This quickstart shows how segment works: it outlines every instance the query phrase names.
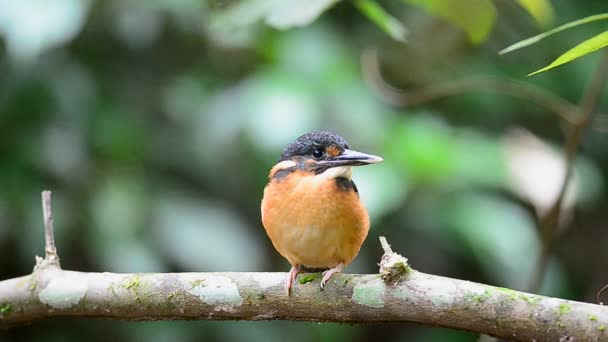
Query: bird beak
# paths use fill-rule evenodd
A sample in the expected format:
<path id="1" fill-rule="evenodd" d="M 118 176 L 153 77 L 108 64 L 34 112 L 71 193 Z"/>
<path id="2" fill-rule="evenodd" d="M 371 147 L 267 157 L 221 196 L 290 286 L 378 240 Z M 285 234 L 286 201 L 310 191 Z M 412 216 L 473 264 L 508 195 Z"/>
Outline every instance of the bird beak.
<path id="1" fill-rule="evenodd" d="M 343 153 L 326 161 L 326 163 L 331 163 L 332 167 L 339 166 L 359 166 L 382 162 L 384 160 L 381 157 L 352 150 L 346 149 Z"/>

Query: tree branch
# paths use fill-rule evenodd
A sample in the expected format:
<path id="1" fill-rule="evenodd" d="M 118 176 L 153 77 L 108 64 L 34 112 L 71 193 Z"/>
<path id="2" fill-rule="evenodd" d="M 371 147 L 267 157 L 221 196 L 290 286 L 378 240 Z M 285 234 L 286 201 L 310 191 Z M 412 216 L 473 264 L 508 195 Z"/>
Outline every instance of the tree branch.
<path id="1" fill-rule="evenodd" d="M 405 278 L 393 285 L 388 285 L 377 275 L 353 275 L 339 274 L 332 278 L 323 292 L 319 290 L 319 277 L 309 283 L 296 285 L 290 297 L 285 296 L 282 286 L 286 273 L 188 273 L 140 274 L 87 273 L 50 269 L 46 269 L 27 276 L 0 282 L 0 326 L 4 328 L 53 317 L 77 316 L 133 320 L 185 319 L 222 320 L 270 320 L 275 319 L 349 323 L 360 322 L 414 322 L 472 331 L 515 340 L 557 341 L 565 337 L 572 337 L 576 340 L 607 340 L 608 333 L 603 331 L 608 321 L 608 307 L 534 295 L 471 282 L 430 275 L 411 270 Z"/>

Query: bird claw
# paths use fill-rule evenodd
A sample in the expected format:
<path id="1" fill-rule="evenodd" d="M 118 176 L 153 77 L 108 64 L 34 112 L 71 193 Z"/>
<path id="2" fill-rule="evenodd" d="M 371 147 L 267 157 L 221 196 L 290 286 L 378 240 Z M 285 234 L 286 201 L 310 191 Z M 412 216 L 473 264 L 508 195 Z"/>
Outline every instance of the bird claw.
<path id="1" fill-rule="evenodd" d="M 293 265 L 289 272 L 284 286 L 286 294 L 288 297 L 290 294 L 290 290 L 295 279 L 297 275 L 300 271 L 298 267 Z"/>
<path id="2" fill-rule="evenodd" d="M 344 266 L 341 262 L 340 264 L 339 264 L 335 267 L 328 270 L 324 271 L 322 275 L 323 275 L 320 285 L 321 290 L 323 290 L 325 285 L 333 274 L 341 272 Z"/>
<path id="3" fill-rule="evenodd" d="M 288 296 L 290 295 L 290 291 L 295 280 L 297 276 L 301 271 L 297 264 L 291 268 L 285 281 L 284 287 L 286 295 Z M 322 279 L 320 285 L 321 290 L 323 290 L 326 284 L 330 278 L 333 274 L 341 272 L 345 264 L 340 263 L 335 267 L 325 271 L 322 274 Z"/>

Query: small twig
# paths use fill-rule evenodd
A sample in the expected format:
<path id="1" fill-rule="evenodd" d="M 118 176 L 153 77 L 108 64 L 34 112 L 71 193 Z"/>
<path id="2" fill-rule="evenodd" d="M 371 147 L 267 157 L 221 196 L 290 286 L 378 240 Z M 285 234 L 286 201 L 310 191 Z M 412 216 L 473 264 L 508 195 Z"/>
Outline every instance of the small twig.
<path id="1" fill-rule="evenodd" d="M 598 304 L 603 305 L 603 301 L 601 299 L 603 292 L 606 292 L 604 291 L 608 290 L 608 284 L 606 285 L 598 291 L 597 296 L 597 300 Z"/>
<path id="2" fill-rule="evenodd" d="M 537 292 L 540 286 L 545 273 L 558 226 L 564 198 L 569 184 L 574 172 L 575 159 L 585 131 L 591 121 L 593 114 L 605 85 L 608 75 L 608 49 L 604 49 L 602 57 L 585 92 L 581 101 L 578 118 L 571 129 L 566 139 L 564 153 L 566 174 L 562 183 L 559 194 L 548 213 L 540 219 L 539 226 L 543 247 L 536 267 L 536 271 L 529 288 L 530 292 Z"/>
<path id="3" fill-rule="evenodd" d="M 54 229 L 52 212 L 51 197 L 51 191 L 47 190 L 44 190 L 41 195 L 42 200 L 43 214 L 45 233 L 45 259 L 50 262 L 59 264 L 59 260 L 55 243 L 54 236 Z"/>
<path id="4" fill-rule="evenodd" d="M 411 269 L 408 263 L 408 259 L 397 253 L 393 252 L 385 237 L 380 235 L 379 239 L 384 252 L 379 265 L 380 267 L 379 272 L 382 279 L 389 284 L 393 284 L 400 280 L 411 271 Z"/>
<path id="5" fill-rule="evenodd" d="M 423 87 L 408 91 L 404 91 L 389 84 L 382 75 L 377 55 L 374 50 L 366 50 L 361 57 L 362 72 L 366 82 L 380 97 L 393 106 L 406 107 L 412 107 L 442 98 L 469 92 L 488 92 L 506 95 L 530 101 L 549 110 L 571 124 L 575 124 L 577 120 L 576 114 L 578 110 L 577 106 L 566 100 L 542 88 L 524 82 L 508 79 L 479 78 L 450 81 Z"/>
<path id="6" fill-rule="evenodd" d="M 379 238 L 380 242 L 385 254 L 392 254 L 393 252 L 390 246 L 387 241 L 387 240 L 384 236 L 380 236 Z"/>
<path id="7" fill-rule="evenodd" d="M 572 129 L 566 140 L 565 156 L 566 162 L 567 172 L 561 187 L 559 195 L 554 204 L 555 209 L 558 215 L 566 192 L 568 184 L 573 174 L 574 168 L 574 163 L 578 149 L 582 140 L 583 133 L 591 121 L 594 111 L 608 77 L 608 49 L 605 49 L 597 69 L 594 74 L 580 104 L 580 109 L 577 122 Z"/>

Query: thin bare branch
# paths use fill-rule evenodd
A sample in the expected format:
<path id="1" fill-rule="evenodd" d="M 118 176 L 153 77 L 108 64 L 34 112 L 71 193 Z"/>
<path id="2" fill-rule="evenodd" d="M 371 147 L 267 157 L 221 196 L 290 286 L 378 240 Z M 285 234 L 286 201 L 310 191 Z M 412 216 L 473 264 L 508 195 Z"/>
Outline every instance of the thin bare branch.
<path id="1" fill-rule="evenodd" d="M 45 258 L 48 262 L 55 263 L 59 264 L 59 260 L 55 243 L 54 236 L 54 225 L 52 211 L 51 195 L 51 191 L 46 190 L 41 193 L 43 211 L 43 215 L 45 234 Z"/>
<path id="2" fill-rule="evenodd" d="M 34 268 L 34 272 L 48 268 L 60 269 L 60 263 L 54 239 L 54 227 L 52 211 L 51 195 L 51 191 L 47 190 L 41 192 L 45 237 L 45 257 L 43 258 L 37 256 L 35 257 L 36 263 Z"/>
<path id="3" fill-rule="evenodd" d="M 395 88 L 388 83 L 382 75 L 376 51 L 372 50 L 363 51 L 361 58 L 362 71 L 364 78 L 369 87 L 377 93 L 379 97 L 393 106 L 406 107 L 417 106 L 438 99 L 470 92 L 487 92 L 506 95 L 527 100 L 545 108 L 570 123 L 577 123 L 577 106 L 562 98 L 544 89 L 525 82 L 508 79 L 478 78 L 444 82 L 407 91 Z"/>
<path id="4" fill-rule="evenodd" d="M 603 291 L 604 293 L 607 289 L 608 291 L 608 284 L 606 285 L 598 291 L 597 296 L 597 302 L 601 305 L 603 305 L 602 297 Z"/>
<path id="5" fill-rule="evenodd" d="M 393 252 L 390 246 L 387 241 L 387 240 L 384 236 L 380 236 L 379 238 L 380 242 L 385 254 L 389 254 L 393 253 Z"/>
<path id="6" fill-rule="evenodd" d="M 574 172 L 575 159 L 585 131 L 592 119 L 596 107 L 608 77 L 608 49 L 604 49 L 602 57 L 599 63 L 581 100 L 579 113 L 576 121 L 571 128 L 566 138 L 564 152 L 566 172 L 559 194 L 550 210 L 545 216 L 540 219 L 539 228 L 543 245 L 542 251 L 536 266 L 536 271 L 529 288 L 530 291 L 537 292 L 544 276 L 555 238 L 559 222 L 564 197 Z"/>

